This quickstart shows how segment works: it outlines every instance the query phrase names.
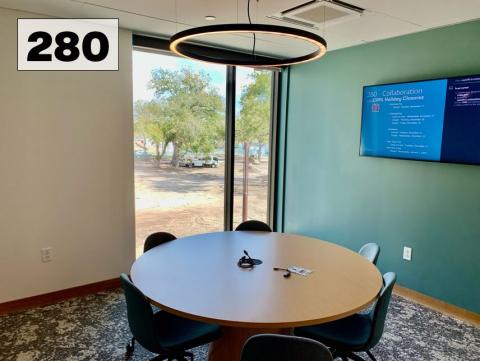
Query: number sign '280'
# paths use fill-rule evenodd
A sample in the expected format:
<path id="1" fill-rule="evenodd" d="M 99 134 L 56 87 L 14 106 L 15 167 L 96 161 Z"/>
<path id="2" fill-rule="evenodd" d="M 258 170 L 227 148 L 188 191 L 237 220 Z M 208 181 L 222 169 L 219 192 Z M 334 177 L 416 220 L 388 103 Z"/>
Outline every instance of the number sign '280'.
<path id="1" fill-rule="evenodd" d="M 18 70 L 118 70 L 118 19 L 18 19 L 18 36 L 17 40 Z"/>

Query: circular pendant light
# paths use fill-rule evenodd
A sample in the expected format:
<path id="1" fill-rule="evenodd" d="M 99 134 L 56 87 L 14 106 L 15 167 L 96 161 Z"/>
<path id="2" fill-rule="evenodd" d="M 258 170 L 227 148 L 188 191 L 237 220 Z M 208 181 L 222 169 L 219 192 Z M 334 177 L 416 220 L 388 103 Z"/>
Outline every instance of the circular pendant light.
<path id="1" fill-rule="evenodd" d="M 237 23 L 205 26 L 188 29 L 174 34 L 170 39 L 169 47 L 171 51 L 181 56 L 197 60 L 226 65 L 258 67 L 277 67 L 308 62 L 322 57 L 327 52 L 327 43 L 322 37 L 314 33 L 296 28 L 266 24 L 252 24 L 250 13 L 250 0 L 247 0 L 247 14 L 249 23 L 238 23 L 238 0 L 237 4 Z M 304 55 L 286 56 L 280 57 L 256 53 L 256 44 L 257 36 L 261 36 L 262 40 L 270 36 L 275 36 L 290 39 L 299 42 L 307 43 L 309 48 Z M 249 34 L 253 34 L 253 46 L 251 52 L 235 49 L 230 46 L 226 49 L 222 44 L 221 50 L 216 43 L 198 41 L 200 37 L 210 36 L 235 35 L 244 37 Z M 279 45 L 278 41 L 269 43 Z M 235 44 L 235 39 L 228 39 Z M 241 39 L 239 38 L 237 43 L 241 43 Z M 268 53 L 273 52 L 270 47 Z M 294 47 L 288 47 L 289 51 Z M 220 43 L 225 44 L 225 40 Z"/>
<path id="2" fill-rule="evenodd" d="M 277 67 L 308 62 L 322 57 L 327 52 L 327 43 L 322 37 L 314 33 L 299 29 L 289 27 L 265 24 L 248 24 L 225 24 L 197 27 L 185 30 L 177 33 L 171 37 L 169 46 L 171 51 L 181 56 L 197 60 L 228 65 L 258 67 Z M 256 35 L 275 35 L 289 38 L 294 40 L 307 42 L 315 47 L 314 51 L 301 56 L 289 57 L 279 59 L 258 55 L 254 51 L 250 54 L 236 52 L 238 57 L 232 56 L 236 50 L 229 51 L 229 56 L 222 56 L 222 51 L 210 52 L 201 47 L 191 45 L 196 38 L 203 36 L 233 34 L 233 35 L 244 34 L 252 34 Z"/>

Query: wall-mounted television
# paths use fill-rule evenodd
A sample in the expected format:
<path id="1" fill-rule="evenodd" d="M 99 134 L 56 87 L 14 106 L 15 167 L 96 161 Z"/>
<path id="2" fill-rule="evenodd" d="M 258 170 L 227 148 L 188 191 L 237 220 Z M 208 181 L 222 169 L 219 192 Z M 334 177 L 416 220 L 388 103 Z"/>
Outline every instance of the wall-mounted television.
<path id="1" fill-rule="evenodd" d="M 475 75 L 413 82 L 365 86 L 363 90 L 362 125 L 361 129 L 360 156 L 368 156 L 443 162 L 452 163 L 480 164 L 480 75 Z"/>

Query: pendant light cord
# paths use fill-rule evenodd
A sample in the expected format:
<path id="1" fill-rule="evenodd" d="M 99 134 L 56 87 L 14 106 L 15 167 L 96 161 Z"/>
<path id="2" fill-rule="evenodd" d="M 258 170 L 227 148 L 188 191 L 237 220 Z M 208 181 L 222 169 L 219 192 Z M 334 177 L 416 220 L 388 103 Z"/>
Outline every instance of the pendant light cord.
<path id="1" fill-rule="evenodd" d="M 255 57 L 253 58 L 257 57 L 255 55 L 256 39 L 256 35 L 254 31 L 253 36 L 253 42 L 252 55 Z M 248 0 L 247 7 L 247 12 L 249 23 L 250 24 L 252 24 L 250 14 L 250 0 Z"/>
<path id="2" fill-rule="evenodd" d="M 174 7 L 175 5 L 175 31 L 178 32 L 178 0 L 175 0 Z"/>

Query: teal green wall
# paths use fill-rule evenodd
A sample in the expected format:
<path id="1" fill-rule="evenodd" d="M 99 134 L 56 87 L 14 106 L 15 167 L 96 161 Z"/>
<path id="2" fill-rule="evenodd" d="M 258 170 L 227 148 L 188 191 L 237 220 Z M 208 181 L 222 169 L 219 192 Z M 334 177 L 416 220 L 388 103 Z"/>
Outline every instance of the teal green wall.
<path id="1" fill-rule="evenodd" d="M 279 153 L 281 157 L 286 156 L 285 183 L 279 182 L 278 210 L 280 229 L 282 225 L 282 191 L 285 186 L 283 231 L 310 235 L 357 250 L 365 242 L 377 242 L 381 247 L 379 266 L 382 272 L 396 271 L 399 284 L 475 312 L 480 312 L 480 166 L 435 163 L 362 157 L 358 156 L 361 119 L 362 86 L 367 85 L 480 73 L 480 21 L 476 21 L 331 52 L 317 62 L 291 67 L 290 74 L 288 97 L 281 114 L 282 132 L 286 130 L 286 148 Z M 412 262 L 402 261 L 403 245 L 413 247 Z"/>

